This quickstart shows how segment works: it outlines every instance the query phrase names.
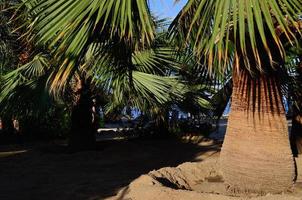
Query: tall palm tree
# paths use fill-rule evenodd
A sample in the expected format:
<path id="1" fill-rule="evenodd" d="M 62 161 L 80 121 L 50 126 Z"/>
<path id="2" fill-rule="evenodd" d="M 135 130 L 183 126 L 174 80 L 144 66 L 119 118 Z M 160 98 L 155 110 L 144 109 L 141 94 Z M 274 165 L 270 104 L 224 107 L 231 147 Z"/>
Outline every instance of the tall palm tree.
<path id="1" fill-rule="evenodd" d="M 284 50 L 283 46 L 284 40 L 295 44 L 295 34 L 301 34 L 301 28 L 296 22 L 302 14 L 301 0 L 285 0 L 281 1 L 271 0 L 267 1 L 223 0 L 212 1 L 198 0 L 189 0 L 185 6 L 174 21 L 171 27 L 173 36 L 184 41 L 186 45 L 192 42 L 196 54 L 203 58 L 210 69 L 214 71 L 223 72 L 229 63 L 233 63 L 233 92 L 226 136 L 223 145 L 221 155 L 221 166 L 225 181 L 230 191 L 254 191 L 277 192 L 284 191 L 292 187 L 295 175 L 293 158 L 288 138 L 287 122 L 282 102 L 280 79 L 282 75 L 284 59 Z"/>

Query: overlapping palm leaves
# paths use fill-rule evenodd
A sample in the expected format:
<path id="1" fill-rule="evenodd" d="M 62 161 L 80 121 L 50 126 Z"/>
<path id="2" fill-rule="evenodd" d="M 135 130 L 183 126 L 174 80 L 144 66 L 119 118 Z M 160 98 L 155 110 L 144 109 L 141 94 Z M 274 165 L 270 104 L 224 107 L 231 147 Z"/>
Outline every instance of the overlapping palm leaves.
<path id="1" fill-rule="evenodd" d="M 51 50 L 58 59 L 61 60 L 61 64 L 54 76 L 52 82 L 51 89 L 55 90 L 63 87 L 72 73 L 81 65 L 82 59 L 89 47 L 91 43 L 95 42 L 103 44 L 110 44 L 112 40 L 119 40 L 125 43 L 130 50 L 139 49 L 144 46 L 151 43 L 154 37 L 154 25 L 149 10 L 147 2 L 144 0 L 119 1 L 113 0 L 106 1 L 100 0 L 87 1 L 77 0 L 78 1 L 70 0 L 24 0 L 25 4 L 31 8 L 31 13 L 37 20 L 34 27 L 37 32 L 38 41 L 49 46 Z"/>
<path id="2" fill-rule="evenodd" d="M 154 22 L 150 22 L 150 27 L 146 29 L 145 25 L 138 25 L 144 17 L 138 19 L 139 21 L 132 25 L 132 20 L 137 18 L 138 10 L 145 10 L 140 5 L 134 5 L 144 1 L 133 1 L 130 7 L 128 8 L 132 18 L 125 21 L 116 15 L 114 8 L 119 9 L 124 9 L 124 3 L 113 2 L 109 5 L 105 4 L 113 10 L 109 11 L 102 7 L 104 2 L 100 5 L 96 4 L 97 1 L 91 4 L 84 6 L 82 11 L 74 11 L 79 12 L 77 18 L 61 16 L 47 17 L 43 15 L 49 11 L 58 12 L 52 9 L 63 9 L 54 1 L 26 1 L 24 5 L 31 11 L 31 23 L 29 23 L 33 31 L 39 34 L 32 40 L 38 40 L 39 49 L 43 49 L 50 52 L 47 62 L 47 70 L 43 71 L 39 76 L 43 81 L 44 89 L 49 89 L 47 83 L 50 83 L 52 94 L 60 94 L 62 87 L 70 87 L 69 82 L 75 74 L 85 74 L 86 77 L 92 78 L 94 84 L 98 87 L 102 87 L 104 91 L 112 95 L 112 100 L 108 106 L 108 110 L 113 109 L 118 106 L 123 106 L 127 105 L 146 110 L 153 106 L 166 102 L 182 88 L 176 81 L 175 77 L 165 77 L 171 69 L 177 66 L 173 54 L 172 48 L 166 47 L 161 43 L 159 39 L 152 40 L 155 35 L 153 28 Z M 37 60 L 33 59 L 30 63 L 23 66 L 4 77 L 5 87 L 1 94 L 4 100 L 13 95 L 16 89 L 29 82 L 37 81 L 41 79 L 28 74 L 24 74 L 26 70 L 35 70 L 35 67 L 41 68 L 34 64 Z M 81 29 L 77 30 L 81 24 L 76 25 L 72 27 L 68 25 L 73 20 L 78 21 L 92 21 L 99 20 L 93 29 L 87 29 L 83 32 Z M 96 20 L 95 15 L 82 15 L 85 9 L 91 9 L 103 16 Z M 49 27 L 44 29 L 43 23 L 50 24 L 55 23 L 61 24 L 61 28 L 56 26 L 56 31 Z M 68 1 L 61 2 L 66 6 L 72 6 L 68 9 L 75 10 L 71 7 L 80 2 L 72 3 Z M 109 28 L 115 23 L 109 20 L 118 20 L 122 23 L 113 28 Z M 85 41 L 83 46 L 72 42 L 78 41 L 78 37 L 83 37 L 80 41 Z M 77 35 L 79 31 L 89 35 Z M 106 28 L 99 27 L 104 21 Z M 144 35 L 141 29 L 146 30 Z M 126 26 L 132 26 L 131 30 Z M 128 31 L 126 34 L 121 30 Z M 62 6 L 63 8 L 68 10 L 67 7 Z M 48 82 L 44 80 L 48 77 Z M 139 30 L 139 33 L 133 33 Z M 152 25 L 152 30 L 149 30 Z M 145 11 L 142 12 L 146 15 Z"/>
<path id="3" fill-rule="evenodd" d="M 171 98 L 181 94 L 180 90 L 184 86 L 177 82 L 176 77 L 167 77 L 170 71 L 177 68 L 178 63 L 175 60 L 172 48 L 166 47 L 155 42 L 152 44 L 151 48 L 135 51 L 130 55 L 131 63 L 127 62 L 127 55 L 122 47 L 125 44 L 118 41 L 113 45 L 111 44 L 105 48 L 95 44 L 90 47 L 85 57 L 88 64 L 81 68 L 93 76 L 93 81 L 98 87 L 102 87 L 104 92 L 105 91 L 112 96 L 111 101 L 107 108 L 108 111 L 113 110 L 117 107 L 123 107 L 127 106 L 139 108 L 142 111 L 148 110 L 153 106 L 157 106 L 171 100 Z"/>
<path id="4" fill-rule="evenodd" d="M 198 62 L 198 58 L 195 57 L 190 50 L 178 52 L 177 56 L 178 62 L 182 64 L 180 64 L 180 69 L 176 71 L 178 77 L 180 82 L 186 86 L 186 90 L 183 94 L 183 99 L 174 99 L 175 103 L 182 111 L 191 113 L 192 114 L 208 113 L 211 108 L 209 101 L 211 96 L 214 91 L 213 83 L 210 76 L 209 72 L 206 67 Z"/>
<path id="5" fill-rule="evenodd" d="M 180 38 L 188 43 L 193 43 L 196 54 L 204 58 L 210 68 L 214 68 L 212 63 L 218 62 L 219 70 L 223 71 L 227 62 L 229 62 L 230 56 L 235 56 L 235 63 L 238 68 L 238 52 L 241 52 L 245 60 L 247 69 L 253 71 L 249 64 L 247 53 L 247 49 L 251 47 L 253 56 L 256 63 L 257 70 L 262 71 L 261 58 L 259 51 L 263 48 L 270 57 L 272 63 L 273 60 L 269 46 L 269 42 L 267 38 L 271 37 L 278 47 L 280 52 L 284 55 L 283 39 L 294 43 L 296 33 L 301 34 L 301 26 L 297 22 L 301 14 L 302 2 L 299 0 L 281 0 L 283 1 L 269 0 L 262 1 L 254 0 L 250 1 L 240 0 L 219 0 L 215 1 L 197 0 L 189 0 L 186 5 L 176 18 L 171 26 L 172 34 Z M 234 48 L 235 52 L 229 52 L 230 45 Z"/>
<path id="6" fill-rule="evenodd" d="M 20 115 L 26 115 L 30 112 L 38 115 L 37 111 L 45 111 L 46 107 L 50 104 L 49 96 L 45 89 L 45 85 L 47 78 L 45 75 L 48 70 L 48 63 L 47 56 L 41 53 L 35 54 L 31 49 L 32 44 L 25 39 L 27 38 L 21 37 L 23 33 L 28 31 L 21 26 L 26 24 L 30 21 L 24 21 L 27 17 L 27 12 L 24 10 L 16 10 L 17 1 L 1 1 L 1 5 L 0 18 L 5 20 L 1 22 L 1 37 L 0 42 L 3 46 L 0 56 L 3 69 L 1 72 L 0 81 L 0 97 L 1 115 L 9 114 Z"/>
<path id="7" fill-rule="evenodd" d="M 36 37 L 30 38 L 48 51 L 52 58 L 49 63 L 48 80 L 52 92 L 58 95 L 62 88 L 68 86 L 69 81 L 75 73 L 84 73 L 92 77 L 96 84 L 105 88 L 109 93 L 113 94 L 112 105 L 123 105 L 129 104 L 142 109 L 147 109 L 149 104 L 155 105 L 170 100 L 173 95 L 178 95 L 181 90 L 184 95 L 186 90 L 184 86 L 176 82 L 174 78 L 163 77 L 171 72 L 170 68 L 179 65 L 175 61 L 172 49 L 160 44 L 161 39 L 156 40 L 156 36 L 155 32 L 156 24 L 150 14 L 147 1 L 143 0 L 123 1 L 117 1 L 113 0 L 107 1 L 93 0 L 95 1 L 47 0 L 24 0 L 22 5 L 29 9 L 30 29 Z M 198 99 L 199 103 L 206 103 L 202 99 Z"/>
<path id="8" fill-rule="evenodd" d="M 286 59 L 287 72 L 289 79 L 287 86 L 288 90 L 287 99 L 289 99 L 297 108 L 301 110 L 301 103 L 302 89 L 301 84 L 302 86 L 302 79 L 301 75 L 302 75 L 301 67 L 302 43 L 301 36 L 299 39 L 299 46 L 297 47 L 291 47 L 287 49 L 287 55 L 288 55 Z"/>
<path id="9" fill-rule="evenodd" d="M 10 63 L 14 63 L 15 64 L 18 59 L 15 58 L 16 51 L 20 50 L 19 49 L 16 39 L 18 35 L 12 32 L 12 26 L 6 22 L 9 21 L 10 15 L 9 17 L 9 12 L 4 10 L 8 8 L 7 2 L 3 1 L 0 1 L 0 73 L 1 75 L 5 73 L 11 69 Z"/>
<path id="10" fill-rule="evenodd" d="M 1 113 L 3 114 L 12 113 L 16 116 L 37 116 L 47 110 L 51 104 L 51 97 L 46 89 L 46 85 L 49 72 L 49 67 L 48 58 L 44 55 L 38 53 L 31 61 L 24 65 L 8 73 L 1 77 L 0 81 L 1 85 L 0 88 L 1 92 L 0 95 L 0 99 Z"/>
<path id="11" fill-rule="evenodd" d="M 195 55 L 200 58 L 200 63 L 205 63 L 205 66 L 215 79 L 222 80 L 230 80 L 233 70 L 239 69 L 239 60 L 244 61 L 244 65 L 240 66 L 249 71 L 252 77 L 267 70 L 267 66 L 274 66 L 275 58 L 273 54 L 280 54 L 285 58 L 288 45 L 284 46 L 286 43 L 293 46 L 297 44 L 297 38 L 301 37 L 301 23 L 302 3 L 300 0 L 264 1 L 252 0 L 254 1 L 236 0 L 218 1 L 193 0 L 188 0 L 185 6 L 178 15 L 170 27 L 170 35 L 178 41 L 185 41 L 185 43 L 178 43 L 179 48 L 187 48 L 191 46 Z M 285 73 L 281 76 L 281 89 L 284 95 L 288 92 L 289 78 L 286 74 L 287 69 L 281 64 L 278 68 Z M 217 100 L 220 95 L 215 95 L 213 101 L 214 105 Z M 264 61 L 266 56 L 270 57 L 269 61 Z M 271 48 L 274 42 L 277 48 Z M 229 84 L 219 83 L 217 85 L 227 85 Z"/>

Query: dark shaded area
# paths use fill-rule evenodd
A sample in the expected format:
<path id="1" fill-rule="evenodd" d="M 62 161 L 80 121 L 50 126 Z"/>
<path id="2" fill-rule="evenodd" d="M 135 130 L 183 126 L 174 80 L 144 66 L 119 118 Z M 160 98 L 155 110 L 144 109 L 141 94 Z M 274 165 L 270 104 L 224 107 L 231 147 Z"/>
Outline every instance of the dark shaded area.
<path id="1" fill-rule="evenodd" d="M 76 151 L 93 149 L 95 145 L 95 131 L 93 126 L 92 111 L 92 105 L 93 107 L 90 88 L 90 80 L 87 81 L 83 79 L 78 80 L 77 90 L 74 95 L 76 95 L 74 104 L 72 109 L 71 120 L 71 128 L 70 133 L 69 146 L 72 151 Z"/>
<path id="2" fill-rule="evenodd" d="M 97 146 L 101 147 L 103 150 L 74 153 L 68 153 L 66 144 L 36 144 L 21 146 L 0 146 L 0 199 L 11 200 L 21 200 L 50 199 L 63 200 L 102 199 L 116 194 L 118 190 L 126 186 L 132 181 L 141 175 L 147 173 L 152 170 L 168 166 L 176 166 L 184 162 L 198 160 L 199 156 L 210 150 L 219 151 L 221 144 L 215 144 L 207 146 L 201 146 L 181 143 L 175 140 L 137 140 L 107 141 L 98 142 Z M 25 153 L 21 150 L 27 150 Z"/>
<path id="3" fill-rule="evenodd" d="M 156 180 L 162 184 L 163 186 L 168 187 L 174 189 L 187 189 L 183 186 L 184 187 L 180 187 L 176 184 L 172 182 L 166 178 L 161 177 L 157 177 Z"/>
<path id="4" fill-rule="evenodd" d="M 293 103 L 292 108 L 292 120 L 291 139 L 291 145 L 292 151 L 294 156 L 297 157 L 302 154 L 302 112 L 301 108 L 302 104 L 301 98 L 302 100 L 302 88 L 300 87 L 294 87 L 292 88 L 294 95 L 293 99 L 295 103 Z M 297 76 L 295 81 L 297 81 L 298 85 L 302 85 L 302 56 L 300 56 L 299 60 L 301 61 L 297 67 Z"/>
<path id="5" fill-rule="evenodd" d="M 223 177 L 222 177 L 218 175 L 211 177 L 206 177 L 205 179 L 209 182 L 224 182 Z"/>
<path id="6" fill-rule="evenodd" d="M 228 123 L 227 119 L 220 119 L 216 126 L 217 126 L 217 127 L 215 131 L 211 133 L 209 137 L 216 140 L 223 142 L 225 136 L 227 125 L 227 121 Z"/>
<path id="7" fill-rule="evenodd" d="M 302 116 L 301 111 L 300 111 L 295 107 L 297 106 L 293 106 L 293 112 L 292 123 L 292 127 L 290 137 L 291 146 L 294 157 L 298 157 L 299 154 L 302 154 Z"/>

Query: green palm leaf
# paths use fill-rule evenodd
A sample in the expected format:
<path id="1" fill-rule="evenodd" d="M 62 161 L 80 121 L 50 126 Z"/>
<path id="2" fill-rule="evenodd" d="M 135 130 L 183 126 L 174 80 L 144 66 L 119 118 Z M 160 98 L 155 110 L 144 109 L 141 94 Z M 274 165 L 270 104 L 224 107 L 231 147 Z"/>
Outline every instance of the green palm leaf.
<path id="1" fill-rule="evenodd" d="M 154 37 L 154 24 L 151 17 L 148 6 L 147 1 L 143 0 L 133 0 L 129 1 L 115 0 L 110 0 L 106 1 L 100 0 L 43 0 L 24 0 L 25 4 L 31 11 L 32 15 L 35 19 L 34 30 L 37 30 L 37 40 L 43 44 L 48 45 L 51 50 L 60 64 L 51 81 L 52 83 L 51 89 L 55 90 L 63 87 L 74 71 L 76 71 L 81 64 L 83 58 L 91 43 L 97 42 L 103 44 L 109 44 L 112 40 L 117 41 L 122 41 L 127 44 L 128 48 L 133 49 L 138 49 L 151 43 Z"/>
<path id="2" fill-rule="evenodd" d="M 279 51 L 284 55 L 284 51 L 283 47 L 284 39 L 294 43 L 296 34 L 301 34 L 301 26 L 298 22 L 302 12 L 302 4 L 301 0 L 263 0 L 265 1 L 253 0 L 249 1 L 243 0 L 219 0 L 215 1 L 195 0 L 189 0 L 186 5 L 173 22 L 171 27 L 172 33 L 175 37 L 182 38 L 189 43 L 193 43 L 195 52 L 199 55 L 205 57 L 210 68 L 213 67 L 213 62 L 216 60 L 222 64 L 230 59 L 229 48 L 230 42 L 233 43 L 235 52 L 242 52 L 243 55 L 247 55 L 247 45 L 251 46 L 254 57 L 258 64 L 258 69 L 262 71 L 259 49 L 264 48 L 273 61 L 271 54 L 271 50 L 269 46 L 272 41 L 268 41 L 268 38 L 272 38 L 274 43 L 279 47 Z"/>
<path id="3" fill-rule="evenodd" d="M 43 112 L 51 103 L 49 94 L 47 90 L 46 84 L 48 76 L 49 64 L 46 56 L 42 54 L 38 54 L 28 63 L 6 74 L 0 78 L 0 106 L 2 114 L 9 113 L 13 113 L 16 115 L 21 115 L 25 116 L 30 112 L 34 115 L 38 114 L 37 112 Z"/>
<path id="4" fill-rule="evenodd" d="M 1 78 L 1 84 L 2 82 L 0 89 L 1 89 L 0 96 L 0 102 L 12 95 L 14 90 L 21 85 L 25 84 L 39 78 L 40 77 L 46 74 L 47 70 L 48 70 L 49 66 L 46 56 L 41 54 L 36 56 L 28 63 L 6 74 L 2 77 Z"/>

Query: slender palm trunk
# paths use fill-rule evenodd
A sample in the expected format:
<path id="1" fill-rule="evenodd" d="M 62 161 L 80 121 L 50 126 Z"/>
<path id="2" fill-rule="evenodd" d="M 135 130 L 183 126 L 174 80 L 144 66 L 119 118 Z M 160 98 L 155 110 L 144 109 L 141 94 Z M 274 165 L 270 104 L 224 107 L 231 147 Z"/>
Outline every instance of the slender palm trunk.
<path id="1" fill-rule="evenodd" d="M 287 123 L 280 93 L 279 94 L 278 80 L 277 76 L 272 74 L 268 76 L 260 75 L 258 79 L 252 79 L 245 70 L 238 72 L 234 72 L 233 79 L 233 90 L 231 106 L 231 111 L 229 115 L 227 131 L 221 153 L 221 165 L 226 183 L 230 186 L 230 190 L 234 192 L 246 192 L 250 191 L 259 192 L 278 192 L 285 191 L 292 187 L 295 175 L 294 162 L 290 147 Z"/>
<path id="2" fill-rule="evenodd" d="M 299 109 L 294 105 L 293 108 L 292 124 L 291 135 L 291 144 L 293 153 L 296 157 L 301 154 L 302 154 L 302 111 Z"/>
<path id="3" fill-rule="evenodd" d="M 78 80 L 76 95 L 76 99 L 72 109 L 71 120 L 71 130 L 69 143 L 69 147 L 73 150 L 84 150 L 93 149 L 95 146 L 95 134 L 92 117 L 93 113 L 92 112 L 92 102 L 90 90 L 90 83 L 86 81 L 82 80 Z"/>
<path id="4" fill-rule="evenodd" d="M 295 98 L 299 106 L 299 109 L 295 103 L 293 106 L 292 126 L 291 133 L 291 143 L 292 149 L 294 156 L 299 156 L 297 155 L 302 154 L 302 112 L 301 108 L 302 104 L 302 97 L 300 96 Z M 299 83 L 302 83 L 302 57 L 301 57 L 297 72 L 298 72 L 298 75 Z M 299 91 L 300 93 L 302 92 L 300 91 Z"/>
<path id="5" fill-rule="evenodd" d="M 217 101 L 216 105 L 214 105 L 215 108 L 214 113 L 217 118 L 216 121 L 216 128 L 219 129 L 219 122 L 229 102 L 230 98 L 232 94 L 232 88 L 233 90 L 232 84 L 233 86 L 233 81 L 231 80 L 229 80 L 225 86 L 223 88 L 223 92 L 219 94 L 218 99 L 220 100 L 218 101 Z"/>
<path id="6" fill-rule="evenodd" d="M 14 130 L 12 118 L 11 116 L 6 116 L 1 119 L 2 126 L 2 130 L 0 130 L 1 138 L 2 141 L 0 141 L 2 143 L 9 143 L 14 142 Z"/>
<path id="7" fill-rule="evenodd" d="M 10 116 L 2 118 L 2 122 L 3 130 L 9 134 L 12 134 L 14 129 L 13 125 L 12 116 Z"/>

